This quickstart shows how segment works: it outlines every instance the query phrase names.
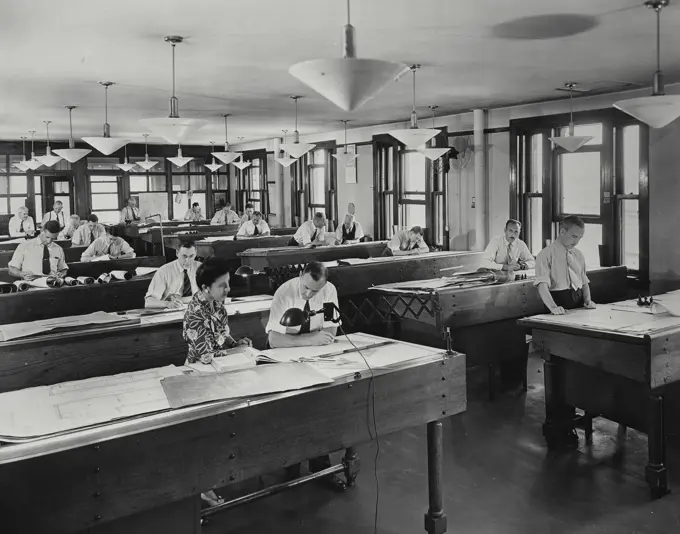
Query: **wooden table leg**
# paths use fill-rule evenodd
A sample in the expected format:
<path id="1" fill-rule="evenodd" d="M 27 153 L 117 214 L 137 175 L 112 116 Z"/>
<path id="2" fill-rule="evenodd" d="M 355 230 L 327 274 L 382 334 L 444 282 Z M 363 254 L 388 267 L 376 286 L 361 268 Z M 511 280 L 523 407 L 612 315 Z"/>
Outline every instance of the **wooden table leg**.
<path id="1" fill-rule="evenodd" d="M 546 417 L 543 426 L 543 435 L 549 449 L 574 448 L 578 447 L 578 437 L 574 428 L 574 408 L 567 405 L 564 399 L 560 367 L 558 362 L 551 355 L 545 354 L 544 360 L 545 405 Z"/>
<path id="2" fill-rule="evenodd" d="M 443 429 L 442 420 L 431 422 L 427 424 L 428 470 L 429 509 L 425 516 L 425 529 L 428 534 L 442 534 L 446 532 L 447 528 L 447 518 L 443 511 L 443 498 L 442 489 L 443 467 Z"/>
<path id="3" fill-rule="evenodd" d="M 667 478 L 667 470 L 665 466 L 665 443 L 664 422 L 663 397 L 656 395 L 651 395 L 649 399 L 648 463 L 645 469 L 645 478 L 650 488 L 651 494 L 654 499 L 659 498 L 669 493 Z"/>

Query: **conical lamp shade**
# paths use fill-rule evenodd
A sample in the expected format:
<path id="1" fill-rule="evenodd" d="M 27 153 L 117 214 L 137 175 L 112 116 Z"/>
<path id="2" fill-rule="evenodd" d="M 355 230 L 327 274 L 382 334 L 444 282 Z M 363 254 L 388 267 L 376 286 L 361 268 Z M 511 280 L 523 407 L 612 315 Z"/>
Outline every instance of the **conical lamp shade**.
<path id="1" fill-rule="evenodd" d="M 32 159 L 24 163 L 32 170 L 36 170 L 43 165 L 42 164 L 42 163 L 38 161 L 35 157 L 32 157 Z"/>
<path id="2" fill-rule="evenodd" d="M 236 152 L 224 151 L 226 152 L 212 152 L 211 154 L 222 162 L 227 165 L 231 163 L 237 159 L 241 154 Z"/>
<path id="3" fill-rule="evenodd" d="M 345 152 L 341 152 L 336 154 L 331 155 L 337 160 L 340 167 L 346 167 L 356 160 L 358 158 L 358 154 Z"/>
<path id="4" fill-rule="evenodd" d="M 82 149 L 70 148 L 68 149 L 64 149 L 54 150 L 54 153 L 71 163 L 74 163 L 78 161 L 89 154 L 92 151 L 88 149 Z"/>
<path id="5" fill-rule="evenodd" d="M 138 122 L 156 134 L 164 138 L 171 144 L 182 144 L 193 133 L 207 124 L 208 120 L 181 118 L 175 118 L 168 117 L 164 118 L 143 119 Z"/>
<path id="6" fill-rule="evenodd" d="M 232 162 L 232 164 L 241 170 L 243 170 L 251 165 L 251 163 L 250 161 L 246 162 L 242 161 L 236 161 Z"/>
<path id="7" fill-rule="evenodd" d="M 381 60 L 350 58 L 338 58 L 334 59 L 322 59 L 305 61 L 294 65 L 289 68 L 289 73 L 343 110 L 352 111 L 358 108 L 373 97 L 399 76 L 407 67 L 403 64 L 389 62 Z"/>
<path id="8" fill-rule="evenodd" d="M 126 172 L 130 172 L 135 166 L 135 164 L 133 163 L 128 163 L 128 159 L 126 157 L 123 164 L 119 163 L 115 164 L 118 168 Z"/>
<path id="9" fill-rule="evenodd" d="M 30 169 L 30 166 L 26 163 L 29 163 L 25 160 L 22 161 L 17 163 L 14 163 L 13 166 L 17 168 L 23 172 L 25 172 Z"/>
<path id="10" fill-rule="evenodd" d="M 574 152 L 583 146 L 588 142 L 594 138 L 591 136 L 561 136 L 557 137 L 552 137 L 549 139 L 569 152 Z"/>
<path id="11" fill-rule="evenodd" d="M 63 159 L 62 157 L 53 155 L 49 146 L 48 146 L 46 150 L 46 154 L 43 156 L 36 156 L 35 159 L 45 166 L 50 167 L 54 165 Z"/>
<path id="12" fill-rule="evenodd" d="M 158 161 L 151 161 L 148 159 L 148 155 L 147 155 L 144 161 L 137 162 L 137 165 L 146 170 L 149 170 L 159 163 Z"/>
<path id="13" fill-rule="evenodd" d="M 614 106 L 653 128 L 662 128 L 671 123 L 680 116 L 680 95 L 654 95 L 654 96 L 635 98 L 616 102 Z"/>
<path id="14" fill-rule="evenodd" d="M 83 137 L 83 142 L 84 141 L 92 146 L 99 152 L 104 155 L 109 155 L 123 147 L 130 141 L 129 139 L 105 137 Z"/>
<path id="15" fill-rule="evenodd" d="M 287 157 L 277 158 L 276 157 L 276 161 L 284 167 L 286 168 L 290 167 L 293 163 L 297 161 L 297 159 L 286 156 Z"/>
<path id="16" fill-rule="evenodd" d="M 280 145 L 280 149 L 288 153 L 292 157 L 297 159 L 308 152 L 317 146 L 313 144 L 301 143 L 286 143 Z"/>
<path id="17" fill-rule="evenodd" d="M 427 158 L 431 160 L 437 160 L 452 149 L 449 148 L 420 148 L 417 150 Z"/>
<path id="18" fill-rule="evenodd" d="M 388 131 L 388 134 L 394 137 L 403 144 L 410 148 L 416 149 L 426 143 L 438 134 L 440 133 L 440 130 L 432 129 L 408 128 L 408 129 Z"/>
<path id="19" fill-rule="evenodd" d="M 178 153 L 177 157 L 170 158 L 166 158 L 179 168 L 183 167 L 184 166 L 189 162 L 195 158 L 189 157 L 183 157 L 181 147 L 179 150 L 178 148 Z"/>
<path id="20" fill-rule="evenodd" d="M 213 159 L 213 163 L 204 165 L 214 173 L 215 172 L 223 166 L 222 164 L 217 164 Z"/>

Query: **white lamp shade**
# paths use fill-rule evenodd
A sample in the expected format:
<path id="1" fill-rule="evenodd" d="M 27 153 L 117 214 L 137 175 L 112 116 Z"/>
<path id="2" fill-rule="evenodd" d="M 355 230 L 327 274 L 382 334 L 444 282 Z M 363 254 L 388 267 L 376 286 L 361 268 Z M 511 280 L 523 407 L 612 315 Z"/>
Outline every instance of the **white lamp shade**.
<path id="1" fill-rule="evenodd" d="M 445 154 L 450 151 L 450 148 L 420 148 L 417 150 L 427 158 L 431 160 L 437 160 Z"/>
<path id="2" fill-rule="evenodd" d="M 92 146 L 99 152 L 104 155 L 109 155 L 123 147 L 130 141 L 129 139 L 105 137 L 83 137 L 83 142 L 84 141 Z"/>
<path id="3" fill-rule="evenodd" d="M 64 149 L 54 150 L 54 153 L 60 156 L 64 159 L 73 164 L 89 154 L 92 151 L 88 149 L 80 149 L 70 148 L 68 149 Z"/>
<path id="4" fill-rule="evenodd" d="M 583 146 L 588 142 L 594 138 L 591 136 L 560 136 L 558 137 L 552 137 L 549 139 L 556 144 L 569 152 L 574 152 L 579 149 Z"/>
<path id="5" fill-rule="evenodd" d="M 118 168 L 126 172 L 129 172 L 136 167 L 134 163 L 128 163 L 126 158 L 124 163 L 120 164 L 122 163 L 115 164 Z"/>
<path id="6" fill-rule="evenodd" d="M 236 161 L 232 162 L 232 164 L 241 170 L 243 170 L 251 165 L 251 163 L 250 161 L 246 162 L 242 161 Z"/>
<path id="7" fill-rule="evenodd" d="M 193 133 L 207 124 L 208 120 L 197 119 L 177 118 L 165 117 L 163 118 L 143 119 L 138 121 L 144 126 L 157 135 L 162 137 L 172 144 L 182 144 Z"/>
<path id="8" fill-rule="evenodd" d="M 137 165 L 146 170 L 149 170 L 159 163 L 158 161 L 150 161 L 147 155 L 144 161 L 137 162 Z"/>
<path id="9" fill-rule="evenodd" d="M 195 158 L 178 156 L 179 157 L 167 158 L 167 159 L 173 163 L 176 167 L 180 168 L 184 166 L 189 162 Z"/>
<path id="10" fill-rule="evenodd" d="M 212 152 L 211 154 L 227 165 L 231 163 L 237 159 L 241 154 L 241 153 L 227 151 L 225 152 Z"/>
<path id="11" fill-rule="evenodd" d="M 31 168 L 27 163 L 29 163 L 25 160 L 22 161 L 17 163 L 14 163 L 13 166 L 17 168 L 23 172 L 25 172 Z"/>
<path id="12" fill-rule="evenodd" d="M 680 95 L 654 95 L 654 96 L 635 98 L 616 102 L 614 106 L 653 128 L 662 128 L 671 123 L 680 116 Z"/>
<path id="13" fill-rule="evenodd" d="M 358 154 L 354 153 L 345 152 L 341 152 L 336 154 L 331 155 L 338 161 L 338 166 L 343 167 L 347 167 L 358 158 Z"/>
<path id="14" fill-rule="evenodd" d="M 43 164 L 33 157 L 32 159 L 24 163 L 26 165 L 32 170 L 36 170 L 43 165 Z"/>
<path id="15" fill-rule="evenodd" d="M 358 108 L 373 97 L 399 76 L 407 68 L 404 64 L 372 59 L 344 58 L 322 59 L 305 61 L 294 65 L 289 68 L 289 73 L 343 110 L 352 111 Z"/>
<path id="16" fill-rule="evenodd" d="M 287 157 L 276 158 L 276 161 L 281 165 L 286 168 L 290 167 L 293 163 L 297 161 L 297 159 L 286 156 Z"/>
<path id="17" fill-rule="evenodd" d="M 317 146 L 313 144 L 301 143 L 283 143 L 280 145 L 280 149 L 286 152 L 292 157 L 297 159 L 308 152 Z"/>
<path id="18" fill-rule="evenodd" d="M 45 166 L 50 167 L 54 165 L 63 159 L 62 157 L 53 155 L 49 146 L 48 146 L 46 150 L 46 154 L 43 156 L 36 156 L 35 159 Z"/>
<path id="19" fill-rule="evenodd" d="M 440 130 L 434 129 L 430 129 L 408 128 L 408 129 L 388 131 L 388 134 L 394 137 L 409 148 L 417 149 L 426 143 L 438 134 L 440 133 Z"/>
<path id="20" fill-rule="evenodd" d="M 223 166 L 222 164 L 217 164 L 216 162 L 212 162 L 214 163 L 204 165 L 214 173 L 215 172 Z"/>

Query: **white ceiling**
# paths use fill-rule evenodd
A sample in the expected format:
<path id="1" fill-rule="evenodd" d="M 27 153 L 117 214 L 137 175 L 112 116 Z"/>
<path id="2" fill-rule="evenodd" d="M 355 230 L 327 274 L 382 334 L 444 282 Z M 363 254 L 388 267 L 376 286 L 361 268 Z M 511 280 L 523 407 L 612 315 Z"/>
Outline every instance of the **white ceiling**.
<path id="1" fill-rule="evenodd" d="M 300 94 L 300 134 L 339 130 L 341 119 L 351 119 L 350 128 L 409 119 L 411 100 L 411 77 L 403 77 L 357 111 L 347 114 L 290 76 L 287 67 L 301 60 L 340 56 L 346 2 L 340 0 L 17 0 L 0 5 L 0 139 L 16 139 L 32 128 L 44 137 L 42 120 L 50 119 L 52 138 L 67 138 L 68 116 L 62 105 L 80 105 L 74 113 L 75 136 L 100 135 L 103 118 L 103 90 L 97 83 L 100 79 L 117 82 L 109 91 L 109 120 L 113 135 L 142 139 L 138 119 L 167 115 L 171 81 L 171 48 L 162 38 L 171 34 L 185 36 L 186 42 L 177 46 L 177 87 L 181 117 L 206 118 L 211 123 L 193 137 L 190 143 L 224 142 L 222 113 L 230 112 L 230 142 L 242 136 L 248 141 L 281 135 L 281 129 L 294 130 L 294 105 L 288 96 Z M 654 68 L 655 16 L 639 0 L 352 0 L 352 24 L 356 27 L 358 56 L 422 64 L 418 77 L 417 101 L 420 118 L 428 117 L 427 105 L 439 104 L 439 115 L 480 107 L 493 107 L 566 97 L 554 89 L 569 80 L 599 87 L 616 87 L 618 82 L 649 85 Z M 674 0 L 662 13 L 662 60 L 667 82 L 680 80 L 680 31 L 680 1 Z M 544 38 L 570 30 L 576 35 Z"/>

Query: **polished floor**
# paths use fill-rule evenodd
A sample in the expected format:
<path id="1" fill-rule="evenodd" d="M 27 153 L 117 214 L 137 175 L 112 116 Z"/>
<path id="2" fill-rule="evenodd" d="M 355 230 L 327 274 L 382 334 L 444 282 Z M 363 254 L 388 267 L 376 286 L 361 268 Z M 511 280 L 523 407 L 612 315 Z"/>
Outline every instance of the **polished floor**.
<path id="1" fill-rule="evenodd" d="M 579 450 L 560 454 L 548 453 L 540 434 L 544 411 L 542 362 L 532 354 L 529 365 L 529 392 L 519 397 L 500 397 L 493 402 L 483 401 L 483 388 L 477 388 L 471 375 L 468 412 L 445 421 L 445 511 L 448 517 L 448 532 L 458 534 L 567 534 L 655 534 L 680 532 L 680 454 L 673 447 L 669 451 L 670 484 L 677 492 L 652 502 L 643 476 L 646 459 L 646 436 L 633 431 L 617 437 L 618 425 L 604 420 L 595 420 L 593 442 L 587 446 L 580 430 L 581 444 Z M 377 487 L 374 475 L 376 444 L 372 443 L 358 448 L 363 463 L 357 486 L 340 494 L 311 483 L 212 517 L 202 531 L 207 534 L 294 534 L 373 534 Z M 379 489 L 377 534 L 424 533 L 423 516 L 427 506 L 426 446 L 425 428 L 418 428 L 381 438 L 376 470 Z"/>

